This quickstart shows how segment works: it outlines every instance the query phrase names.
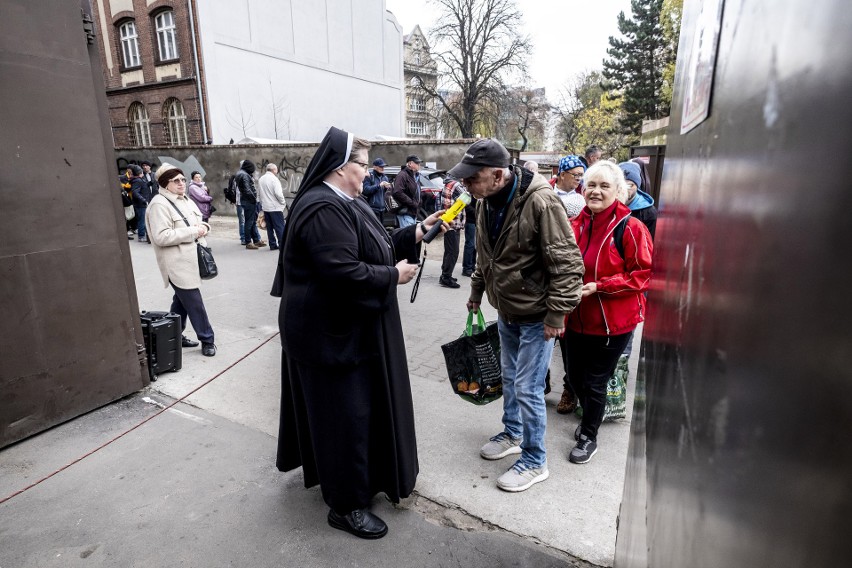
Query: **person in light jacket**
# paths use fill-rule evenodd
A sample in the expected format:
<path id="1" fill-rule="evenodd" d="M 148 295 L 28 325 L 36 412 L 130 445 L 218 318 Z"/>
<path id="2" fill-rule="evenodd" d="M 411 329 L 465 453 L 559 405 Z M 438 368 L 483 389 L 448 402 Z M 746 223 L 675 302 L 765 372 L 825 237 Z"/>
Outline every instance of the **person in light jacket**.
<path id="1" fill-rule="evenodd" d="M 266 173 L 258 180 L 258 194 L 264 214 L 269 242 L 270 250 L 277 250 L 282 239 L 284 228 L 284 212 L 287 208 L 282 186 L 278 176 L 278 166 L 270 162 L 266 167 Z"/>
<path id="2" fill-rule="evenodd" d="M 213 329 L 209 321 L 200 290 L 201 279 L 199 271 L 196 241 L 206 246 L 205 236 L 210 232 L 210 226 L 202 220 L 202 214 L 195 204 L 187 195 L 187 181 L 182 171 L 173 165 L 164 162 L 155 174 L 161 189 L 148 205 L 146 217 L 149 238 L 152 244 L 165 287 L 172 286 L 175 294 L 169 311 L 180 315 L 183 331 L 188 317 L 202 345 L 202 355 L 214 356 L 216 352 Z M 195 347 L 199 343 L 182 336 L 182 347 Z"/>

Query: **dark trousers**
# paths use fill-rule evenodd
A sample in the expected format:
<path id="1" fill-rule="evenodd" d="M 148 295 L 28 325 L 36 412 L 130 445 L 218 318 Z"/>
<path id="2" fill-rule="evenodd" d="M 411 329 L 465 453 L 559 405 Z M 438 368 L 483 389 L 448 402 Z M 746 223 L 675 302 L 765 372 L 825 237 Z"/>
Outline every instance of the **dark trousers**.
<path id="1" fill-rule="evenodd" d="M 283 211 L 265 211 L 264 216 L 266 220 L 268 237 L 270 249 L 273 250 L 277 249 L 283 236 L 284 226 L 284 215 Z"/>
<path id="2" fill-rule="evenodd" d="M 459 256 L 459 248 L 460 234 L 459 230 L 449 230 L 443 235 L 444 245 L 444 252 L 442 266 L 442 278 L 449 279 L 451 276 Z"/>
<path id="3" fill-rule="evenodd" d="M 603 419 L 605 409 L 607 385 L 615 370 L 618 360 L 632 334 L 628 333 L 609 337 L 580 334 L 566 329 L 565 338 L 568 355 L 569 379 L 583 409 L 581 433 L 596 441 L 598 429 Z"/>
<path id="4" fill-rule="evenodd" d="M 569 358 L 566 334 L 563 334 L 563 336 L 558 338 L 558 342 L 563 362 L 564 369 L 563 384 L 563 388 L 569 392 L 572 396 L 576 396 L 573 389 L 571 387 L 569 379 Z"/>
<path id="5" fill-rule="evenodd" d="M 199 341 L 203 343 L 214 343 L 214 333 L 208 318 L 201 294 L 200 289 L 182 289 L 170 283 L 175 292 L 170 309 L 171 312 L 180 315 L 181 319 L 182 331 L 185 330 L 187 317 L 188 317 L 195 331 Z"/>
<path id="6" fill-rule="evenodd" d="M 244 219 L 244 232 L 246 245 L 253 240 L 254 244 L 260 242 L 259 232 L 257 232 L 257 221 L 258 213 L 256 204 L 252 203 L 243 203 Z"/>
<path id="7" fill-rule="evenodd" d="M 137 232 L 139 240 L 146 239 L 147 235 L 145 222 L 145 218 L 147 207 L 134 207 L 136 215 L 137 227 L 138 231 Z"/>
<path id="8" fill-rule="evenodd" d="M 471 272 L 475 269 L 476 259 L 475 237 L 476 237 L 476 223 L 466 223 L 464 228 L 465 234 L 465 240 L 462 266 L 464 272 Z"/>
<path id="9" fill-rule="evenodd" d="M 380 224 L 383 224 L 383 210 L 372 209 L 378 220 Z"/>

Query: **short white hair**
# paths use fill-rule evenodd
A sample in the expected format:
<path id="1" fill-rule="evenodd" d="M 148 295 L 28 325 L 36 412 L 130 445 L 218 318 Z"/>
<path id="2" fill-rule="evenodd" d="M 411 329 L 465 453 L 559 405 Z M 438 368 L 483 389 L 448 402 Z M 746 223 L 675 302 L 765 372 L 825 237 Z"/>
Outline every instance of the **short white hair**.
<path id="1" fill-rule="evenodd" d="M 601 177 L 605 179 L 615 186 L 616 195 L 616 199 L 622 203 L 626 203 L 628 193 L 626 181 L 623 172 L 620 167 L 616 164 L 607 160 L 600 160 L 588 168 L 585 173 L 583 179 L 584 192 L 588 185 L 588 181 L 594 177 Z"/>
<path id="2" fill-rule="evenodd" d="M 266 171 L 271 172 L 278 169 L 276 164 L 270 162 L 266 167 Z"/>

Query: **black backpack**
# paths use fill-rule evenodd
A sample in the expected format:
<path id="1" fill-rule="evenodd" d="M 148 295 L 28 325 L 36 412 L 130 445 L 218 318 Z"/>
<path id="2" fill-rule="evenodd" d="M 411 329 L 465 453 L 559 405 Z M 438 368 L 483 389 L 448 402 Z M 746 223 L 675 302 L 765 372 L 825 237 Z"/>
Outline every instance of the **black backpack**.
<path id="1" fill-rule="evenodd" d="M 629 215 L 617 224 L 613 232 L 612 238 L 614 239 L 614 243 L 617 250 L 622 259 L 626 261 L 623 240 L 623 236 L 628 222 L 631 216 Z"/>
<path id="2" fill-rule="evenodd" d="M 233 204 L 236 204 L 236 199 L 237 197 L 236 190 L 237 192 L 235 178 L 237 177 L 233 174 L 229 179 L 228 186 L 224 190 L 224 195 L 227 200 Z"/>

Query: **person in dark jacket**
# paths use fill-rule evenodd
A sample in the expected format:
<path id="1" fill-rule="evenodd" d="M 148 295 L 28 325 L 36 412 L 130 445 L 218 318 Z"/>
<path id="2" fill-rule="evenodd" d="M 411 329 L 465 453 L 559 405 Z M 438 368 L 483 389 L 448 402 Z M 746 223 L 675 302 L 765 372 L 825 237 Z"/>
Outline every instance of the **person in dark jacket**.
<path id="1" fill-rule="evenodd" d="M 392 503 L 411 494 L 419 471 L 414 424 L 413 404 L 397 296 L 399 286 L 410 282 L 415 276 L 419 242 L 444 211 L 437 212 L 419 224 L 399 229 L 389 235 L 361 197 L 369 143 L 333 126 L 320 144 L 303 177 L 286 223 L 272 295 L 281 297 L 279 323 L 282 346 L 281 415 L 276 466 L 283 472 L 302 467 L 306 488 L 319 484 L 323 499 L 330 508 L 327 519 L 330 526 L 367 539 L 381 538 L 388 532 L 387 524 L 367 509 L 376 493 L 383 492 Z"/>
<path id="2" fill-rule="evenodd" d="M 152 198 L 159 193 L 159 186 L 154 173 L 152 170 L 152 164 L 147 161 L 143 161 L 139 164 L 143 169 L 143 178 L 148 186 Z"/>
<path id="3" fill-rule="evenodd" d="M 472 196 L 472 202 L 465 207 L 464 247 L 461 276 L 469 277 L 473 274 L 476 264 L 476 204 L 478 200 Z"/>
<path id="4" fill-rule="evenodd" d="M 254 163 L 250 159 L 246 159 L 241 162 L 240 167 L 235 176 L 235 182 L 240 198 L 240 203 L 243 209 L 245 222 L 244 220 L 245 247 L 249 250 L 256 250 L 268 244 L 260 238 L 257 226 L 258 208 L 257 210 L 258 199 L 253 176 L 255 169 Z"/>
<path id="5" fill-rule="evenodd" d="M 482 139 L 471 145 L 460 162 L 447 173 L 462 181 L 471 194 L 483 200 L 477 207 L 477 255 L 480 260 L 471 278 L 471 289 L 467 306 L 469 311 L 478 312 L 484 294 L 498 312 L 498 329 L 500 340 L 503 393 L 503 429 L 479 450 L 482 459 L 495 460 L 519 454 L 517 461 L 496 480 L 498 488 L 511 492 L 523 491 L 549 477 L 545 447 L 546 409 L 544 390 L 546 373 L 550 363 L 555 338 L 563 333 L 565 317 L 580 301 L 583 266 L 581 256 L 569 227 L 564 207 L 542 176 L 510 163 L 509 151 L 495 139 Z"/>
<path id="6" fill-rule="evenodd" d="M 137 234 L 139 242 L 149 242 L 147 236 L 145 218 L 148 205 L 152 197 L 148 185 L 143 178 L 143 169 L 139 165 L 131 164 L 128 168 L 130 175 L 130 190 L 135 213 L 137 221 Z"/>
<path id="7" fill-rule="evenodd" d="M 409 155 L 406 160 L 406 164 L 393 181 L 393 196 L 402 208 L 396 213 L 400 228 L 415 224 L 421 199 L 420 193 L 421 189 L 418 177 L 422 161 L 417 155 Z"/>
<path id="8" fill-rule="evenodd" d="M 645 224 L 653 241 L 655 233 L 656 222 L 658 214 L 657 210 L 654 206 L 654 201 L 653 197 L 644 191 L 640 167 L 638 164 L 632 161 L 619 163 L 627 184 L 627 198 L 626 203 L 631 211 L 631 215 Z"/>
<path id="9" fill-rule="evenodd" d="M 588 463 L 597 450 L 597 433 L 604 416 L 608 382 L 636 326 L 644 320 L 646 291 L 650 282 L 653 245 L 647 227 L 631 216 L 631 210 L 616 198 L 625 189 L 624 177 L 619 167 L 608 161 L 600 161 L 587 170 L 584 178 L 586 206 L 570 223 L 582 254 L 584 270 L 581 304 L 567 317 L 565 336 L 568 355 L 569 379 L 583 409 L 582 420 L 574 435 L 577 444 L 569 453 L 569 461 L 576 464 Z M 613 235 L 620 223 L 625 223 L 622 238 L 623 254 L 613 242 Z"/>
<path id="10" fill-rule="evenodd" d="M 373 167 L 363 181 L 363 196 L 381 223 L 385 206 L 385 202 L 384 195 L 386 190 L 392 187 L 387 176 L 384 173 L 384 169 L 387 164 L 380 156 L 373 161 Z"/>

